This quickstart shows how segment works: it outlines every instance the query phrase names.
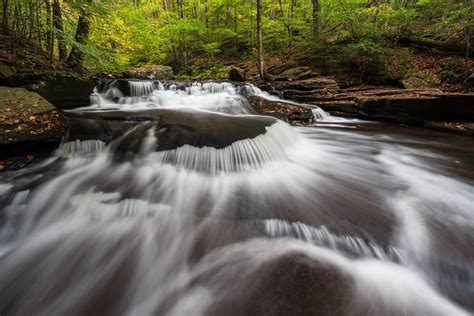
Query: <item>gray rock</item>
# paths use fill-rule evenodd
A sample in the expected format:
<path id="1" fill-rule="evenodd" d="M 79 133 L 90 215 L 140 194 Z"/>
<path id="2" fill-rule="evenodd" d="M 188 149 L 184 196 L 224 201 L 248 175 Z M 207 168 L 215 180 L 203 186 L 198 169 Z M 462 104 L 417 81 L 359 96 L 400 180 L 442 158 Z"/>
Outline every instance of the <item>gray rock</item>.
<path id="1" fill-rule="evenodd" d="M 158 80 L 169 80 L 174 78 L 173 68 L 169 66 L 161 65 L 151 65 L 138 68 L 132 71 L 124 73 L 125 78 L 141 79 Z"/>
<path id="2" fill-rule="evenodd" d="M 246 81 L 247 79 L 246 71 L 238 67 L 232 67 L 229 71 L 229 79 L 232 81 L 239 81 L 237 82 Z"/>

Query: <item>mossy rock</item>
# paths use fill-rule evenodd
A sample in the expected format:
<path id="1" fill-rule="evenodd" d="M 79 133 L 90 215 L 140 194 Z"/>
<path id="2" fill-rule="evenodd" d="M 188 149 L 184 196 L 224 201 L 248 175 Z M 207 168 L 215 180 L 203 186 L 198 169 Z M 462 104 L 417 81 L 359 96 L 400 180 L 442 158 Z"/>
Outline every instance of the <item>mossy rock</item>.
<path id="1" fill-rule="evenodd" d="M 15 69 L 12 67 L 4 64 L 0 64 L 0 83 L 5 82 L 7 82 L 8 78 L 9 78 L 15 75 Z"/>
<path id="2" fill-rule="evenodd" d="M 298 79 L 303 75 L 307 75 L 311 73 L 311 69 L 308 67 L 303 66 L 299 67 L 291 68 L 287 70 L 280 74 L 280 77 L 285 77 L 294 79 Z"/>
<path id="3" fill-rule="evenodd" d="M 25 86 L 28 90 L 36 92 L 60 109 L 70 109 L 76 107 L 85 106 L 90 104 L 90 96 L 93 91 L 96 84 L 94 79 L 70 72 L 54 72 L 36 81 Z"/>
<path id="4" fill-rule="evenodd" d="M 248 80 L 247 79 L 246 71 L 241 68 L 233 66 L 229 71 L 229 79 L 232 81 L 236 81 L 240 82 Z"/>
<path id="5" fill-rule="evenodd" d="M 42 140 L 48 140 L 52 138 L 61 138 L 64 129 L 60 118 L 61 116 L 58 110 L 48 101 L 36 93 L 28 91 L 23 88 L 18 88 L 0 87 L 0 145 L 11 144 L 22 142 L 28 142 Z"/>
<path id="6" fill-rule="evenodd" d="M 434 78 L 430 76 L 426 73 L 416 70 L 411 70 L 413 71 L 409 71 L 401 81 L 401 84 L 402 82 L 404 88 L 411 89 L 416 89 L 431 88 L 436 87 L 437 83 L 438 84 Z"/>

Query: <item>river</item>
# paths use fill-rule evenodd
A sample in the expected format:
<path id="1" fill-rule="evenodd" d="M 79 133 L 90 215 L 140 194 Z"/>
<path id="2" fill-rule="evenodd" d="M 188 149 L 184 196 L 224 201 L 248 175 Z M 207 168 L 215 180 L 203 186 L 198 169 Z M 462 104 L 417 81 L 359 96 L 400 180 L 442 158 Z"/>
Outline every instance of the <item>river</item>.
<path id="1" fill-rule="evenodd" d="M 474 311 L 474 142 L 472 138 L 410 127 L 333 117 L 314 107 L 316 121 L 308 126 L 291 126 L 277 119 L 256 115 L 247 101 L 247 95 L 276 99 L 251 85 L 236 85 L 224 82 L 189 83 L 141 81 L 111 82 L 97 86 L 89 106 L 66 112 L 69 128 L 61 145 L 50 158 L 23 169 L 0 173 L 0 315 L 420 315 L 468 315 Z"/>

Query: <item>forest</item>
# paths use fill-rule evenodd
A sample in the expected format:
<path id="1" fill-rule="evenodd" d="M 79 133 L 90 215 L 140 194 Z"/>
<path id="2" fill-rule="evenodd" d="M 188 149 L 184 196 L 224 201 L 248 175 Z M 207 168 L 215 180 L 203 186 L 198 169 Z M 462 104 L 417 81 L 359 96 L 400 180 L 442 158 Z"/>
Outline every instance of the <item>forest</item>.
<path id="1" fill-rule="evenodd" d="M 474 0 L 0 0 L 0 316 L 117 316 L 144 315 L 191 316 L 438 315 L 474 315 Z"/>
<path id="2" fill-rule="evenodd" d="M 312 63 L 329 72 L 354 71 L 362 75 L 371 69 L 388 72 L 394 60 L 398 63 L 398 71 L 410 71 L 409 61 L 414 53 L 410 46 L 421 45 L 451 52 L 469 58 L 472 53 L 473 21 L 472 1 L 468 0 L 264 0 L 260 1 L 240 0 L 64 0 L 3 0 L 1 21 L 3 33 L 31 44 L 46 54 L 50 60 L 74 69 L 94 71 L 120 72 L 142 66 L 157 64 L 171 65 L 181 75 L 218 77 L 226 73 L 225 65 L 235 61 L 256 61 L 258 53 L 257 18 L 259 4 L 261 11 L 263 61 L 275 58 Z M 448 67 L 444 72 L 452 77 L 467 76 L 459 71 Z"/>

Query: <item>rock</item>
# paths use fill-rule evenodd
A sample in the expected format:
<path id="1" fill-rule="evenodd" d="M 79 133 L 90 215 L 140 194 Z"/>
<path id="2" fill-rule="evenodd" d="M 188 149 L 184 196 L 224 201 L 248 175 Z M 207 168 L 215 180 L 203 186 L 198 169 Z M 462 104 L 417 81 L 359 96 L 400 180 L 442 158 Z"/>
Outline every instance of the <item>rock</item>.
<path id="1" fill-rule="evenodd" d="M 292 80 L 305 79 L 311 77 L 313 74 L 310 68 L 305 66 L 300 66 L 302 67 L 289 68 L 291 69 L 286 70 L 280 74 L 280 78 L 287 78 L 288 80 Z"/>
<path id="2" fill-rule="evenodd" d="M 364 96 L 357 98 L 359 115 L 370 119 L 392 121 L 409 124 L 422 124 L 428 121 L 433 121 L 452 122 L 456 121 L 465 122 L 474 121 L 474 93 L 465 94 L 455 93 L 448 93 L 428 91 L 414 92 L 408 90 L 401 94 L 397 94 L 378 96 Z"/>
<path id="3" fill-rule="evenodd" d="M 25 88 L 31 91 L 36 92 L 60 109 L 69 109 L 77 107 L 90 105 L 90 96 L 93 91 L 96 84 L 95 80 L 90 78 L 75 74 L 66 72 L 57 72 L 43 78 L 36 83 L 26 85 Z"/>
<path id="4" fill-rule="evenodd" d="M 472 73 L 464 82 L 466 92 L 474 92 L 474 73 Z"/>
<path id="5" fill-rule="evenodd" d="M 126 72 L 123 74 L 125 78 L 137 79 L 160 80 L 169 80 L 174 78 L 173 68 L 169 66 L 161 65 L 149 65 L 143 67 L 137 68 L 130 72 Z"/>
<path id="6" fill-rule="evenodd" d="M 274 86 L 277 90 L 281 90 L 285 92 L 285 95 L 287 95 L 286 91 L 291 90 L 308 91 L 312 90 L 331 89 L 338 89 L 339 87 L 335 79 L 330 77 L 321 77 L 317 76 L 319 77 L 315 77 L 308 79 L 303 80 L 287 81 L 278 81 L 274 82 Z"/>
<path id="7" fill-rule="evenodd" d="M 295 66 L 294 63 L 285 63 L 285 64 L 273 66 L 267 69 L 268 73 L 275 75 L 281 75 L 282 73 L 290 68 Z"/>
<path id="8" fill-rule="evenodd" d="M 235 273 L 246 277 L 240 278 L 238 282 L 231 282 L 226 286 L 220 288 L 219 297 L 210 306 L 206 313 L 210 315 L 279 315 L 283 316 L 298 315 L 350 315 L 351 305 L 355 291 L 355 285 L 350 275 L 335 266 L 315 259 L 305 254 L 296 251 L 269 259 L 256 268 L 252 266 L 243 268 L 237 264 L 232 265 L 233 269 L 243 269 Z M 209 272 L 222 276 L 221 270 L 213 271 Z M 200 278 L 206 282 L 205 276 Z"/>
<path id="9" fill-rule="evenodd" d="M 245 81 L 247 80 L 246 71 L 241 68 L 233 66 L 229 71 L 229 80 L 234 81 Z"/>
<path id="10" fill-rule="evenodd" d="M 90 104 L 90 96 L 95 86 L 95 81 L 91 78 L 72 72 L 66 71 L 44 72 L 34 72 L 27 70 L 24 71 L 20 70 L 17 73 L 10 76 L 4 80 L 0 80 L 5 85 L 9 87 L 22 87 L 28 90 L 39 94 L 58 108 L 61 109 L 68 109 L 80 106 L 85 106 Z"/>
<path id="11" fill-rule="evenodd" d="M 426 122 L 423 126 L 442 131 L 444 131 L 458 133 L 468 136 L 474 136 L 474 122 L 436 122 L 430 121 L 432 122 Z"/>
<path id="12" fill-rule="evenodd" d="M 431 76 L 426 73 L 420 71 L 414 70 L 410 70 L 407 75 L 403 78 L 401 80 L 402 87 L 408 89 L 421 89 L 426 88 L 433 87 L 437 84 Z"/>
<path id="13" fill-rule="evenodd" d="M 7 83 L 9 78 L 15 75 L 15 69 L 12 67 L 8 66 L 4 64 L 0 64 L 0 84 L 5 84 Z"/>
<path id="14" fill-rule="evenodd" d="M 147 134 L 150 127 L 155 127 L 156 136 L 158 140 L 157 151 L 173 150 L 186 145 L 197 147 L 210 147 L 221 149 L 226 147 L 237 141 L 245 139 L 252 139 L 267 132 L 266 128 L 278 122 L 273 117 L 251 116 L 230 116 L 210 112 L 162 109 L 152 109 L 140 112 L 139 118 L 136 113 L 130 111 L 96 112 L 83 113 L 79 114 L 68 113 L 68 124 L 72 129 L 69 133 L 70 140 L 78 139 L 83 140 L 94 138 L 109 142 L 114 139 L 110 135 L 122 136 L 124 131 L 129 130 L 131 126 L 141 125 L 127 134 L 119 143 L 115 144 L 117 150 L 139 152 L 142 140 Z"/>
<path id="15" fill-rule="evenodd" d="M 263 115 L 267 115 L 272 116 L 293 124 L 301 124 L 305 125 L 313 123 L 314 117 L 311 109 L 298 105 L 291 103 L 280 101 L 269 100 L 261 97 L 255 96 L 249 96 L 248 99 L 250 104 L 256 112 Z"/>
<path id="16" fill-rule="evenodd" d="M 17 143 L 29 142 L 48 141 L 52 139 L 61 139 L 64 130 L 64 126 L 61 121 L 61 116 L 59 112 L 52 104 L 36 93 L 28 91 L 22 88 L 18 88 L 0 87 L 0 145 L 9 145 Z"/>

